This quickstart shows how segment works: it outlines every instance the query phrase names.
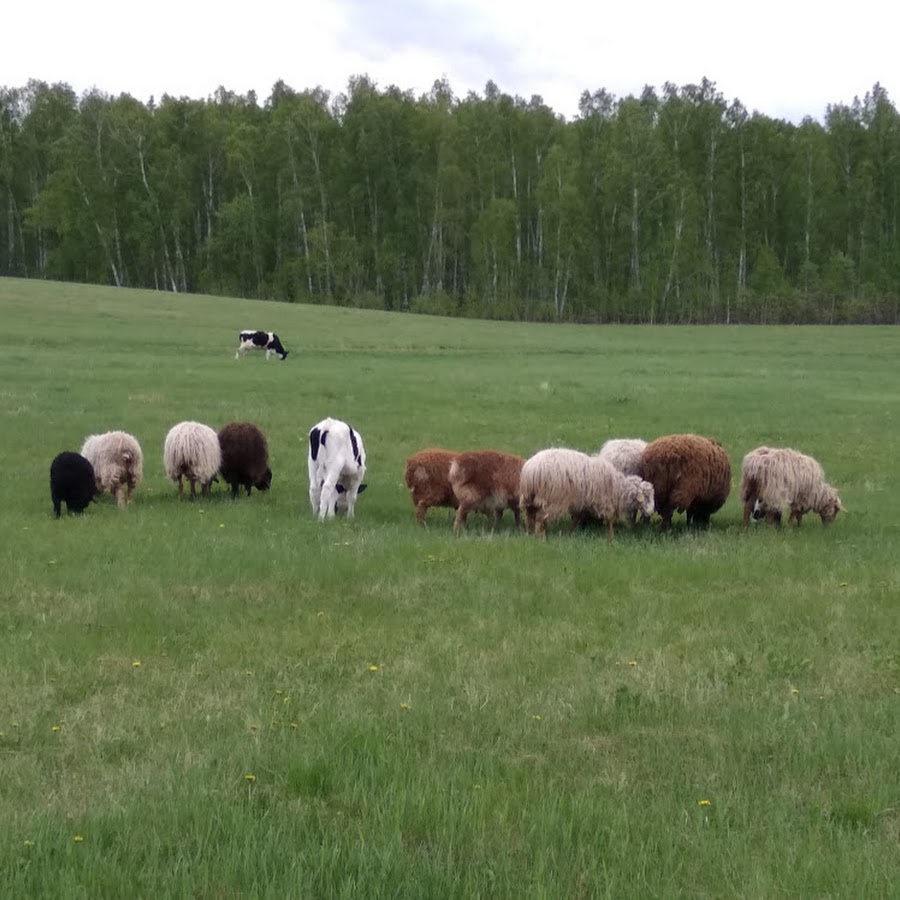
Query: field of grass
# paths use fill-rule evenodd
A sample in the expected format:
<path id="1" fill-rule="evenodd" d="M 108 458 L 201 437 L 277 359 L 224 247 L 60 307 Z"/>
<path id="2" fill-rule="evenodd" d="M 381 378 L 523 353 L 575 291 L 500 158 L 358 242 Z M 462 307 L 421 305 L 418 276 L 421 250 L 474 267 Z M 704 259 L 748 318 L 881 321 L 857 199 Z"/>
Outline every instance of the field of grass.
<path id="1" fill-rule="evenodd" d="M 0 892 L 2 897 L 872 897 L 896 896 L 900 879 L 900 586 L 897 440 L 900 433 L 900 331 L 886 328 L 687 328 L 551 326 L 465 321 L 0 279 L 0 458 L 3 490 L 0 547 Z M 693 430 L 721 439 L 738 474 L 742 455 L 757 444 L 791 445 L 817 456 L 847 507 L 829 529 L 810 516 L 800 529 L 742 531 L 735 492 L 707 531 L 622 530 L 610 547 L 601 528 L 571 535 L 556 527 L 545 544 L 472 515 L 467 535 L 453 538 L 448 510 L 431 510 L 427 530 L 417 529 L 402 478 L 404 457 L 423 446 L 494 447 L 527 455 L 552 444 L 594 450 L 608 436 L 653 436 Z M 162 469 L 162 444 L 168 427 L 184 418 L 220 425 L 246 417 L 270 438 L 273 490 L 232 502 L 223 486 L 208 501 L 182 502 Z M 51 517 L 49 461 L 91 433 L 119 428 L 135 433 L 143 445 L 145 480 L 127 511 L 106 496 L 82 517 Z M 354 521 L 315 522 L 307 500 L 305 436 L 326 414 L 349 420 L 365 437 L 370 470 Z M 233 358 L 240 328 L 275 329 L 291 354 L 286 362 Z"/>

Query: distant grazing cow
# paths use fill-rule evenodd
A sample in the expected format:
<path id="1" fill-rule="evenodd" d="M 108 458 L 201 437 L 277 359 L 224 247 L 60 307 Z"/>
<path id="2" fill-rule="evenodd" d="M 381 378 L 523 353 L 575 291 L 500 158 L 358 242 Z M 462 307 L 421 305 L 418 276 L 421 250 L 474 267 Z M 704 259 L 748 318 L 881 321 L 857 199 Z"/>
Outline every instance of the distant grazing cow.
<path id="1" fill-rule="evenodd" d="M 282 345 L 278 337 L 274 332 L 256 331 L 247 330 L 239 333 L 239 345 L 235 358 L 240 358 L 248 350 L 265 350 L 267 361 L 273 353 L 280 355 L 281 360 L 285 360 L 288 353 Z"/>

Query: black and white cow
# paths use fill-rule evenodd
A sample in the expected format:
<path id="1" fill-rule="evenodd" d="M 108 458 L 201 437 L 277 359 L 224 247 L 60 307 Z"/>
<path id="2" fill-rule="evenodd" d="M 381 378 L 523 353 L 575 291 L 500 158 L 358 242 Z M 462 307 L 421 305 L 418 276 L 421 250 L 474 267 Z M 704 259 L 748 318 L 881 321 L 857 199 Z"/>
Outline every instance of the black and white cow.
<path id="1" fill-rule="evenodd" d="M 313 512 L 321 520 L 333 517 L 335 513 L 346 511 L 347 518 L 353 518 L 356 498 L 367 486 L 362 483 L 366 472 L 366 455 L 361 435 L 345 422 L 326 417 L 309 431 L 308 469 L 309 473 L 309 497 Z"/>
<path id="2" fill-rule="evenodd" d="M 273 353 L 278 354 L 283 361 L 288 354 L 282 345 L 277 335 L 273 332 L 247 330 L 239 333 L 239 345 L 235 358 L 240 358 L 248 350 L 265 350 L 267 361 Z"/>

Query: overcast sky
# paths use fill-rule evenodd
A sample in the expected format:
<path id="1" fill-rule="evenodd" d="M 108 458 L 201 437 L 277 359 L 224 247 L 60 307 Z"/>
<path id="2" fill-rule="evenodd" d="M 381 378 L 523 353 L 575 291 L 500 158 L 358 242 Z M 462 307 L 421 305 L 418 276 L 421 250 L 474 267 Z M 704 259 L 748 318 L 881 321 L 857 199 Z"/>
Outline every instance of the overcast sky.
<path id="1" fill-rule="evenodd" d="M 822 120 L 827 103 L 849 103 L 879 81 L 897 106 L 900 89 L 900 4 L 893 0 L 863 0 L 838 4 L 830 0 L 758 0 L 754 3 L 642 0 L 612 4 L 588 0 L 317 0 L 266 0 L 237 4 L 227 0 L 157 0 L 148 4 L 106 0 L 46 0 L 42 4 L 11 3 L 3 10 L 0 49 L 0 86 L 24 86 L 29 78 L 69 83 L 79 94 L 93 87 L 111 94 L 128 93 L 142 101 L 168 94 L 199 99 L 211 95 L 219 85 L 241 94 L 254 89 L 262 103 L 278 78 L 297 91 L 319 85 L 335 93 L 345 90 L 350 76 L 367 73 L 381 89 L 393 84 L 419 94 L 428 91 L 436 79 L 445 77 L 459 98 L 471 90 L 481 93 L 490 78 L 503 92 L 528 98 L 537 93 L 558 113 L 574 118 L 582 91 L 604 87 L 618 97 L 639 93 L 644 85 L 698 83 L 705 75 L 729 101 L 738 97 L 749 109 L 798 122 L 806 114 Z"/>

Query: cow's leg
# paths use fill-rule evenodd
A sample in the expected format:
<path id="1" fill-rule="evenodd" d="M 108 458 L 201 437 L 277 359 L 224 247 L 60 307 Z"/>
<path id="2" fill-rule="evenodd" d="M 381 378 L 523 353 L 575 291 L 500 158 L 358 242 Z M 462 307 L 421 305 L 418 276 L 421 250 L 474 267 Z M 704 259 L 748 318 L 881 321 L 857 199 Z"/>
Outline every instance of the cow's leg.
<path id="1" fill-rule="evenodd" d="M 336 488 L 336 479 L 333 480 L 326 478 L 322 485 L 318 506 L 318 518 L 322 521 L 333 517 L 335 513 L 335 505 L 338 495 Z"/>

